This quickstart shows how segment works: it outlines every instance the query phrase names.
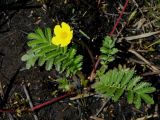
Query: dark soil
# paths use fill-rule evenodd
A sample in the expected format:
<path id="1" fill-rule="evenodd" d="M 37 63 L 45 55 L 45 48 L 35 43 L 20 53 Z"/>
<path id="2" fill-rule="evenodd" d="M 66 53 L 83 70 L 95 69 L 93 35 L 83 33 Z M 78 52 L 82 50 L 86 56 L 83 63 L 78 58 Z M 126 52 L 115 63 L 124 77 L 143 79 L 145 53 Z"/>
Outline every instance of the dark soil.
<path id="1" fill-rule="evenodd" d="M 114 20 L 119 16 L 115 8 L 119 2 L 124 5 L 124 2 L 119 1 L 105 0 L 99 5 L 93 0 L 69 0 L 67 4 L 64 4 L 64 0 L 55 0 L 48 3 L 47 13 L 42 9 L 42 5 L 37 3 L 30 0 L 26 3 L 22 2 L 22 0 L 18 3 L 11 2 L 10 4 L 6 3 L 2 0 L 0 7 L 0 17 L 1 15 L 0 24 L 0 82 L 3 88 L 3 92 L 1 95 L 0 104 L 0 108 L 17 108 L 18 104 L 13 104 L 17 99 L 15 98 L 15 94 L 19 95 L 21 99 L 25 100 L 26 98 L 22 85 L 25 84 L 28 88 L 33 104 L 36 105 L 42 103 L 55 97 L 57 97 L 51 93 L 57 89 L 57 85 L 52 80 L 59 74 L 54 70 L 46 72 L 43 67 L 35 67 L 28 70 L 25 69 L 25 63 L 21 61 L 21 57 L 28 49 L 26 42 L 27 42 L 27 34 L 33 31 L 37 26 L 44 27 L 48 26 L 53 27 L 54 25 L 63 21 L 68 22 L 73 27 L 75 32 L 74 36 L 75 42 L 77 42 L 79 51 L 78 52 L 85 56 L 84 65 L 88 69 L 84 69 L 83 72 L 88 76 L 91 71 L 93 64 L 87 64 L 94 62 L 84 46 L 82 45 L 81 40 L 91 51 L 93 57 L 99 54 L 99 49 L 101 45 L 103 37 L 110 32 L 114 24 Z M 71 101 L 67 98 L 61 101 L 60 101 L 36 111 L 36 113 L 24 113 L 20 116 L 15 115 L 17 114 L 12 114 L 15 120 L 34 120 L 33 114 L 36 114 L 40 120 L 89 120 L 90 116 L 95 115 L 102 105 L 103 104 L 103 100 L 94 96 L 89 97 L 85 98 L 79 100 Z M 154 105 L 148 108 L 144 104 L 141 110 L 136 110 L 133 106 L 126 104 L 126 100 L 122 98 L 122 100 L 117 103 L 113 103 L 110 101 L 108 106 L 104 109 L 100 115 L 100 117 L 104 117 L 105 120 L 122 120 L 140 117 L 149 114 L 153 113 L 155 109 Z M 120 63 L 126 63 L 126 58 L 117 59 L 111 66 L 116 66 Z M 160 78 L 154 75 L 154 81 L 152 76 L 149 81 L 152 81 L 153 85 L 158 87 L 158 82 Z M 4 114 L 0 113 L 0 120 L 9 120 L 8 114 Z M 79 29 L 85 32 L 91 39 L 86 38 L 86 37 L 79 33 Z M 159 104 L 158 91 L 155 95 L 155 105 Z M 106 8 L 108 13 L 114 13 L 116 16 L 108 16 L 103 12 Z M 126 44 L 125 46 L 117 45 L 120 48 L 125 51 L 128 47 Z M 130 54 L 123 52 L 118 55 L 132 56 Z M 20 101 L 18 103 L 22 102 L 22 106 L 24 106 L 24 102 Z M 142 66 L 138 72 L 141 73 Z M 123 15 L 124 19 L 122 21 L 124 20 L 126 15 Z M 28 104 L 24 107 L 29 107 Z M 128 66 L 134 66 L 133 64 Z M 129 6 L 128 9 L 129 12 Z"/>

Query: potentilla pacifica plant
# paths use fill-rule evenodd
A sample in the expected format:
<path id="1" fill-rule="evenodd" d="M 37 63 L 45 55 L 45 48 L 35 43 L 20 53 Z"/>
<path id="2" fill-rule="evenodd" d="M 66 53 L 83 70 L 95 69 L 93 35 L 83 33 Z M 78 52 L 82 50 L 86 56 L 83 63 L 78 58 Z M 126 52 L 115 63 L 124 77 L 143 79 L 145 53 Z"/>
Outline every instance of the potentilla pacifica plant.
<path id="1" fill-rule="evenodd" d="M 82 69 L 83 57 L 82 55 L 78 55 L 75 46 L 72 45 L 76 43 L 71 43 L 73 37 L 73 31 L 69 24 L 64 22 L 55 26 L 53 30 L 54 34 L 52 36 L 52 30 L 49 28 L 45 28 L 43 31 L 41 28 L 37 28 L 33 33 L 29 33 L 28 36 L 29 41 L 27 43 L 30 48 L 22 57 L 22 61 L 26 61 L 26 68 L 29 69 L 34 66 L 37 60 L 39 66 L 45 65 L 45 70 L 50 70 L 54 67 L 59 73 L 62 77 L 57 78 L 57 82 L 59 83 L 59 89 L 65 91 L 75 91 L 76 93 L 77 86 L 85 87 L 87 85 L 86 82 L 87 81 L 83 74 L 79 75 Z M 100 65 L 101 67 L 97 70 L 97 74 L 95 76 L 95 82 L 91 87 L 95 89 L 96 93 L 100 94 L 104 97 L 111 98 L 116 103 L 120 98 L 122 96 L 127 94 L 127 100 L 129 104 L 135 104 L 136 108 L 140 108 L 142 100 L 149 104 L 153 104 L 154 102 L 153 98 L 149 95 L 155 91 L 155 88 L 151 86 L 151 84 L 147 82 L 142 82 L 142 77 L 136 76 L 134 70 L 132 69 L 122 67 L 116 68 L 112 70 L 108 70 L 108 63 L 109 63 L 115 60 L 118 50 L 115 46 L 115 41 L 110 38 L 109 36 L 105 36 L 100 49 L 101 54 L 100 55 Z M 74 83 L 79 83 L 74 81 L 75 76 L 81 76 L 80 79 L 79 85 Z M 71 44 L 70 47 L 67 46 Z"/>

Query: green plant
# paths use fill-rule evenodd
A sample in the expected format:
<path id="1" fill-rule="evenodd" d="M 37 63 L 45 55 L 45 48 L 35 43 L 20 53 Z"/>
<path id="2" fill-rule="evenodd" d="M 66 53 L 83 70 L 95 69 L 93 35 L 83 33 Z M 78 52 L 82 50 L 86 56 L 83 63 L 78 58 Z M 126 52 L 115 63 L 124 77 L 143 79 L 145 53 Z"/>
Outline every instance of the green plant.
<path id="1" fill-rule="evenodd" d="M 116 54 L 118 51 L 118 50 L 119 49 L 115 48 L 115 41 L 112 40 L 111 37 L 107 36 L 105 37 L 104 38 L 103 43 L 101 48 L 100 49 L 101 53 L 100 57 L 102 66 L 103 65 L 106 65 L 110 62 L 114 61 Z"/>
<path id="2" fill-rule="evenodd" d="M 23 55 L 21 59 L 22 61 L 26 61 L 26 68 L 29 69 L 33 66 L 35 65 L 36 61 L 38 61 L 38 65 L 41 66 L 45 64 L 45 69 L 47 70 L 51 70 L 54 65 L 56 69 L 59 73 L 65 72 L 67 77 L 71 75 L 77 74 L 75 73 L 80 70 L 81 70 L 82 62 L 82 56 L 80 55 L 76 55 L 77 50 L 73 47 L 67 48 L 67 46 L 65 47 L 55 46 L 57 45 L 52 44 L 52 36 L 51 29 L 49 28 L 45 28 L 44 33 L 41 28 L 37 28 L 34 33 L 32 33 L 28 34 L 28 39 L 31 41 L 27 42 L 27 43 L 30 48 L 25 55 Z"/>
<path id="3" fill-rule="evenodd" d="M 97 74 L 97 81 L 93 86 L 94 89 L 95 87 L 96 92 L 101 94 L 106 97 L 111 97 L 111 99 L 115 101 L 115 102 L 119 100 L 121 96 L 125 93 L 127 93 L 127 100 L 129 104 L 135 103 L 136 108 L 140 108 L 142 102 L 142 98 L 146 103 L 151 104 L 155 103 L 154 102 L 154 100 L 148 95 L 156 90 L 155 89 L 154 87 L 151 87 L 151 84 L 147 82 L 142 82 L 142 78 L 134 75 L 135 73 L 133 69 L 129 69 L 120 67 L 119 69 L 116 68 L 112 70 L 110 70 L 102 75 L 103 74 Z"/>
<path id="4" fill-rule="evenodd" d="M 83 87 L 87 87 L 88 82 L 81 71 L 82 67 L 82 56 L 77 54 L 76 49 L 71 45 L 69 48 L 68 46 L 71 42 L 73 35 L 73 31 L 69 25 L 63 22 L 60 27 L 60 25 L 56 25 L 54 29 L 54 36 L 50 28 L 45 28 L 44 31 L 40 28 L 37 28 L 34 33 L 29 33 L 28 36 L 29 41 L 27 43 L 30 48 L 22 57 L 22 61 L 26 61 L 26 68 L 29 69 L 34 66 L 37 60 L 39 66 L 45 65 L 45 70 L 51 70 L 54 65 L 56 70 L 60 73 L 66 73 L 61 77 L 57 78 L 57 83 L 58 81 L 59 87 L 57 87 L 65 92 L 75 90 L 78 86 Z M 101 54 L 99 58 L 101 66 L 96 72 L 96 81 L 93 87 L 97 93 L 101 94 L 106 97 L 111 97 L 115 102 L 119 100 L 121 96 L 125 93 L 127 93 L 127 99 L 129 104 L 134 103 L 137 108 L 140 108 L 143 99 L 147 104 L 152 104 L 154 103 L 153 99 L 148 95 L 156 90 L 153 86 L 152 88 L 150 83 L 140 81 L 142 78 L 134 75 L 135 73 L 133 69 L 122 68 L 122 67 L 107 71 L 109 63 L 115 60 L 116 54 L 118 50 L 115 46 L 115 41 L 110 38 L 112 37 L 106 36 L 103 41 L 102 47 L 100 48 Z"/>
<path id="5" fill-rule="evenodd" d="M 96 75 L 96 81 L 93 87 L 97 93 L 101 94 L 105 97 L 111 97 L 112 101 L 113 99 L 116 103 L 124 93 L 127 93 L 127 100 L 129 104 L 135 103 L 136 108 L 140 108 L 142 102 L 142 98 L 146 103 L 150 104 L 154 104 L 154 100 L 149 96 L 149 93 L 151 93 L 155 91 L 155 88 L 150 86 L 152 85 L 151 84 L 147 82 L 142 82 L 142 78 L 138 76 L 135 76 L 135 73 L 133 69 L 119 67 L 118 69 L 116 68 L 107 72 L 106 72 L 108 67 L 108 63 L 114 61 L 116 54 L 118 51 L 117 47 L 116 49 L 115 46 L 115 42 L 108 36 L 104 39 L 102 47 L 100 49 L 101 53 L 100 58 L 101 62 L 101 66 L 99 70 L 97 70 Z"/>
<path id="6" fill-rule="evenodd" d="M 102 76 L 108 67 L 108 64 L 113 61 L 115 60 L 116 54 L 118 51 L 118 50 L 115 46 L 115 41 L 110 38 L 112 37 L 106 36 L 105 36 L 103 41 L 102 46 L 100 49 L 101 54 L 100 56 L 100 60 L 101 66 L 99 70 L 95 72 L 97 72 L 100 76 L 100 73 Z"/>
<path id="7" fill-rule="evenodd" d="M 58 88 L 64 91 L 64 92 L 72 90 L 71 89 L 71 85 L 67 79 L 65 78 L 59 78 L 61 79 L 57 79 L 58 84 L 59 84 Z"/>

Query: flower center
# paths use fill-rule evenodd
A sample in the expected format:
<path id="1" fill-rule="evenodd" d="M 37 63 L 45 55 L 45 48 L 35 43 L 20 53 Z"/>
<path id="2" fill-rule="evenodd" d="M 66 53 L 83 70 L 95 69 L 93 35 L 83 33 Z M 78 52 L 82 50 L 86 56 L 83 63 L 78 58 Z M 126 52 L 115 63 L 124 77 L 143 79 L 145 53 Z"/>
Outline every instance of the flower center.
<path id="1" fill-rule="evenodd" d="M 61 33 L 61 38 L 64 39 L 68 36 L 67 32 L 63 31 Z"/>

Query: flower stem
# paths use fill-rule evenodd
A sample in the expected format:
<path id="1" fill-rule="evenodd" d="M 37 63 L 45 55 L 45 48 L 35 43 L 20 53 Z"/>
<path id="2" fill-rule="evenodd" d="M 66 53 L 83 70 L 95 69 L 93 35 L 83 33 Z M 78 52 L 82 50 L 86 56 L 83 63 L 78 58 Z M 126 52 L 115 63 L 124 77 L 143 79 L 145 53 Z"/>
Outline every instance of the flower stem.
<path id="1" fill-rule="evenodd" d="M 35 106 L 32 108 L 30 109 L 33 111 L 34 111 L 43 107 L 49 105 L 58 101 L 72 95 L 73 94 L 65 94 L 65 95 L 55 98 L 54 98 L 49 101 L 43 103 Z"/>
<path id="2" fill-rule="evenodd" d="M 30 109 L 26 110 L 27 109 L 21 110 L 26 112 L 29 111 L 27 112 L 31 111 L 29 112 L 37 110 L 48 105 L 52 104 L 61 100 L 74 94 L 66 94 L 59 97 L 55 98 L 54 98 L 48 101 L 41 104 L 35 106 Z M 0 113 L 12 113 L 16 112 L 16 110 L 8 109 L 0 109 Z"/>
<path id="3" fill-rule="evenodd" d="M 116 22 L 113 28 L 112 29 L 112 30 L 109 35 L 112 36 L 117 27 L 117 26 L 119 23 L 126 8 L 128 4 L 129 0 L 126 0 L 125 4 Z"/>

